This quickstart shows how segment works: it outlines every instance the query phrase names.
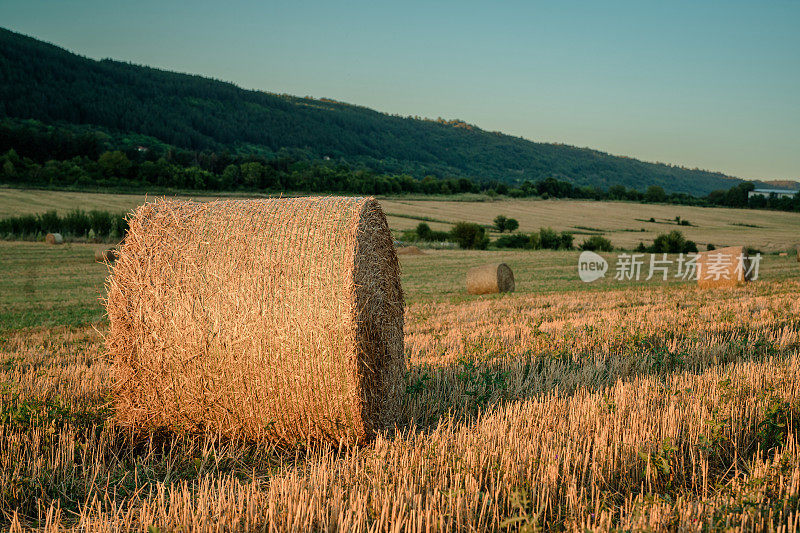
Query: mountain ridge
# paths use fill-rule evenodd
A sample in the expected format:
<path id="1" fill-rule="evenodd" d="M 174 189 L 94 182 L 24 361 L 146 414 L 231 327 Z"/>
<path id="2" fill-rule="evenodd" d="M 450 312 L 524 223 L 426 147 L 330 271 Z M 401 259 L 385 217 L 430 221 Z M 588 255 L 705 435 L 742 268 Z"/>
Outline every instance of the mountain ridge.
<path id="1" fill-rule="evenodd" d="M 151 136 L 178 147 L 194 150 L 223 150 L 272 156 L 286 151 L 311 159 L 329 159 L 383 173 L 405 173 L 414 176 L 465 177 L 480 181 L 499 181 L 511 185 L 552 176 L 578 185 L 605 188 L 619 184 L 641 190 L 656 184 L 668 191 L 698 195 L 735 186 L 745 180 L 715 172 L 651 162 L 558 143 L 541 143 L 510 135 L 485 130 L 460 120 L 426 119 L 394 115 L 334 99 L 302 97 L 241 88 L 232 83 L 194 74 L 186 74 L 109 59 L 95 60 L 69 52 L 61 47 L 0 28 L 0 116 L 90 125 Z"/>

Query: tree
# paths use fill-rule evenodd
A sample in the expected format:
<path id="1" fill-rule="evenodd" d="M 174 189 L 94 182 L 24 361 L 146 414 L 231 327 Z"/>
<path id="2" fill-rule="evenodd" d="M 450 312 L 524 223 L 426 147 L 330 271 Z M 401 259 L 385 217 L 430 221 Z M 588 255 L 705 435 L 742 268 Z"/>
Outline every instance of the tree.
<path id="1" fill-rule="evenodd" d="M 608 191 L 608 198 L 615 200 L 622 200 L 627 199 L 627 192 L 626 188 L 622 185 L 617 184 L 610 187 Z"/>
<path id="2" fill-rule="evenodd" d="M 599 235 L 594 235 L 589 238 L 582 243 L 579 248 L 585 251 L 598 251 L 609 252 L 613 250 L 613 246 L 611 242 L 607 239 Z"/>
<path id="3" fill-rule="evenodd" d="M 681 232 L 677 230 L 673 230 L 668 234 L 661 234 L 655 238 L 653 245 L 648 251 L 652 253 L 692 253 L 698 251 L 696 244 L 692 241 L 686 239 Z"/>
<path id="4" fill-rule="evenodd" d="M 510 232 L 512 232 L 519 228 L 519 224 L 517 220 L 513 218 L 508 218 L 506 221 L 506 229 Z"/>
<path id="5" fill-rule="evenodd" d="M 486 249 L 489 240 L 485 233 L 485 229 L 478 224 L 466 222 L 459 222 L 451 229 L 451 235 L 454 241 L 463 249 Z"/>
<path id="6" fill-rule="evenodd" d="M 244 185 L 250 188 L 257 188 L 261 187 L 265 173 L 265 168 L 260 162 L 248 162 L 241 165 L 241 175 Z"/>
<path id="7" fill-rule="evenodd" d="M 430 227 L 426 222 L 422 222 L 418 224 L 418 225 L 415 231 L 418 238 L 423 241 L 431 241 L 432 232 Z"/>
<path id="8" fill-rule="evenodd" d="M 105 151 L 99 158 L 97 163 L 107 177 L 127 177 L 127 174 L 130 169 L 132 164 L 124 152 L 118 150 L 114 151 Z"/>
<path id="9" fill-rule="evenodd" d="M 497 230 L 502 233 L 507 229 L 507 222 L 508 220 L 506 216 L 502 215 L 497 215 L 494 219 L 494 225 Z"/>
<path id="10" fill-rule="evenodd" d="M 666 200 L 666 194 L 663 188 L 659 186 L 655 185 L 651 185 L 647 190 L 645 194 L 645 201 L 653 203 L 662 202 Z"/>

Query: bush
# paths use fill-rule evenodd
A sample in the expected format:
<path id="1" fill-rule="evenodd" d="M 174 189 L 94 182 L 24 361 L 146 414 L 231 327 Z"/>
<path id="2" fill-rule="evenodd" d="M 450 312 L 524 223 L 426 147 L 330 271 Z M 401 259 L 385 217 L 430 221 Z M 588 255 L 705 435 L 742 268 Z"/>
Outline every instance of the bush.
<path id="1" fill-rule="evenodd" d="M 417 242 L 419 239 L 418 235 L 415 229 L 411 229 L 409 230 L 405 230 L 401 232 L 400 237 L 400 241 L 405 242 Z"/>
<path id="2" fill-rule="evenodd" d="M 122 214 L 114 214 L 104 211 L 95 210 L 88 213 L 80 210 L 74 210 L 61 217 L 54 211 L 50 211 L 37 215 L 25 215 L 0 219 L 0 235 L 7 239 L 31 239 L 46 233 L 60 233 L 66 238 L 83 238 L 89 236 L 93 239 L 115 241 L 121 239 L 127 229 L 127 222 Z"/>
<path id="3" fill-rule="evenodd" d="M 486 249 L 489 240 L 485 233 L 485 229 L 478 224 L 465 222 L 458 222 L 451 231 L 450 235 L 454 241 L 458 244 L 460 248 L 467 249 Z"/>
<path id="4" fill-rule="evenodd" d="M 611 241 L 599 235 L 595 235 L 586 240 L 580 245 L 579 249 L 586 251 L 597 251 L 610 252 L 614 249 Z"/>
<path id="5" fill-rule="evenodd" d="M 643 251 L 653 253 L 694 253 L 699 252 L 695 242 L 686 239 L 681 232 L 677 230 L 673 230 L 668 234 L 661 234 L 656 237 L 651 247 L 645 247 L 641 242 L 636 251 Z"/>
<path id="6" fill-rule="evenodd" d="M 559 236 L 557 232 L 551 228 L 547 227 L 539 229 L 539 243 L 541 248 L 548 249 L 557 249 L 560 245 L 561 241 Z"/>
<path id="7" fill-rule="evenodd" d="M 570 232 L 563 231 L 560 235 L 560 242 L 559 249 L 570 250 L 573 248 L 573 241 L 574 237 Z"/>
<path id="8" fill-rule="evenodd" d="M 532 248 L 531 237 L 522 233 L 517 233 L 499 237 L 495 242 L 495 245 L 499 248 L 528 249 Z"/>
<path id="9" fill-rule="evenodd" d="M 415 231 L 418 238 L 423 241 L 429 241 L 431 236 L 432 231 L 429 225 L 424 222 L 420 222 L 417 227 Z"/>
<path id="10" fill-rule="evenodd" d="M 568 250 L 573 248 L 573 235 L 566 231 L 562 231 L 560 234 L 551 228 L 548 227 L 539 229 L 538 236 L 538 245 L 533 248 L 554 249 L 552 250 L 564 249 Z"/>
<path id="11" fill-rule="evenodd" d="M 533 232 L 530 236 L 530 248 L 534 250 L 540 249 L 542 248 L 540 234 L 537 232 Z"/>

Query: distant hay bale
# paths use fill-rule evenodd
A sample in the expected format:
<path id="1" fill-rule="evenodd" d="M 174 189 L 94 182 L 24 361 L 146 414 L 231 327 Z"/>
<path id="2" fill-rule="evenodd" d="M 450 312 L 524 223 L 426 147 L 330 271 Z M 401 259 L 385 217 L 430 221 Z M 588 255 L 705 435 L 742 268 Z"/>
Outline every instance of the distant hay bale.
<path id="1" fill-rule="evenodd" d="M 110 263 L 114 262 L 117 258 L 117 251 L 114 249 L 108 249 L 104 250 L 96 250 L 94 257 L 96 262 L 106 263 Z"/>
<path id="2" fill-rule="evenodd" d="M 471 268 L 467 271 L 466 278 L 467 291 L 471 294 L 486 294 L 504 292 L 513 292 L 515 289 L 515 284 L 513 272 L 505 263 L 494 263 Z"/>
<path id="3" fill-rule="evenodd" d="M 404 246 L 406 247 L 401 247 L 396 250 L 397 255 L 425 255 L 425 253 L 416 246 Z"/>
<path id="4" fill-rule="evenodd" d="M 47 244 L 54 245 L 63 244 L 63 236 L 59 233 L 48 233 L 45 237 L 45 241 Z"/>
<path id="5" fill-rule="evenodd" d="M 108 285 L 108 313 L 111 325 L 105 343 L 114 360 L 116 416 L 120 426 L 218 432 L 223 435 L 294 443 L 312 441 L 361 443 L 396 420 L 400 389 L 405 368 L 403 348 L 403 298 L 397 258 L 384 213 L 374 198 L 309 198 L 217 201 L 204 203 L 159 200 L 136 209 Z"/>
<path id="6" fill-rule="evenodd" d="M 751 280 L 748 274 L 750 266 L 744 246 L 732 246 L 702 253 L 698 255 L 696 263 L 698 286 L 702 288 L 733 287 Z"/>

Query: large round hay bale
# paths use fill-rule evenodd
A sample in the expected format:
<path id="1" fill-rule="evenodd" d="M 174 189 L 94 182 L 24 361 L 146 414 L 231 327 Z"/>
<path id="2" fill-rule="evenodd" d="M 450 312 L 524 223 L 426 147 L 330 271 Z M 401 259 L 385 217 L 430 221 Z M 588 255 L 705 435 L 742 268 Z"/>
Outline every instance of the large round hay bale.
<path id="1" fill-rule="evenodd" d="M 63 236 L 59 233 L 48 233 L 45 237 L 45 241 L 47 244 L 54 245 L 63 244 Z"/>
<path id="2" fill-rule="evenodd" d="M 493 263 L 471 268 L 467 271 L 466 278 L 467 291 L 471 294 L 486 294 L 504 292 L 513 292 L 515 289 L 515 284 L 513 272 L 505 263 Z"/>
<path id="3" fill-rule="evenodd" d="M 114 249 L 108 249 L 104 250 L 96 250 L 94 257 L 96 262 L 105 263 L 111 263 L 115 261 L 117 257 L 117 251 Z"/>
<path id="4" fill-rule="evenodd" d="M 108 315 L 111 322 L 106 344 L 115 365 L 116 418 L 122 426 L 218 432 L 228 436 L 296 442 L 317 441 L 357 443 L 370 439 L 377 430 L 394 422 L 405 365 L 403 350 L 403 296 L 399 278 L 399 267 L 387 221 L 377 201 L 371 198 L 317 198 L 233 200 L 199 203 L 161 200 L 141 206 L 130 219 L 130 228 L 108 282 Z"/>

